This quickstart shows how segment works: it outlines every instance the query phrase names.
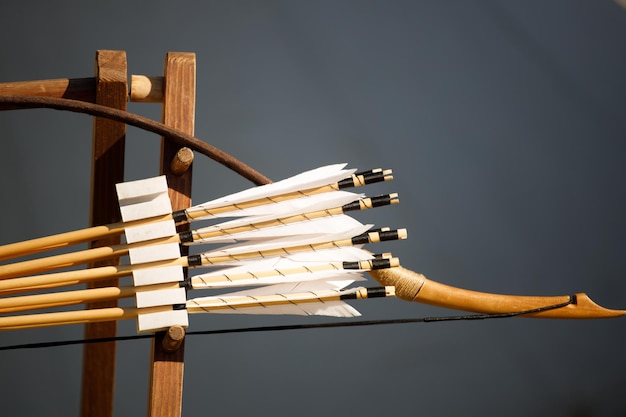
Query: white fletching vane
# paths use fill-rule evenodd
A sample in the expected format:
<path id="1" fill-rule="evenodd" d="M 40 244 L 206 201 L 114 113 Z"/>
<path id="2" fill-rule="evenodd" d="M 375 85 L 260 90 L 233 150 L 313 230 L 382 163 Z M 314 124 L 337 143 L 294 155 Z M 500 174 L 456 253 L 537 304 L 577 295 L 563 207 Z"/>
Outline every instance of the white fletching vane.
<path id="1" fill-rule="evenodd" d="M 330 208 L 349 203 L 364 196 L 365 195 L 344 191 L 331 191 L 318 194 L 304 195 L 294 198 L 281 201 L 244 208 L 213 215 L 212 218 L 243 217 L 260 217 L 275 218 Z"/>
<path id="2" fill-rule="evenodd" d="M 312 237 L 319 236 L 319 237 L 344 230 L 352 230 L 357 227 L 361 226 L 361 223 L 346 215 L 336 215 L 299 222 L 284 224 L 278 224 L 275 226 L 235 233 L 231 235 L 219 236 L 203 239 L 201 243 L 222 243 L 267 240 L 285 237 L 308 236 Z"/>
<path id="3" fill-rule="evenodd" d="M 300 282 L 284 283 L 239 291 L 221 294 L 217 297 L 223 298 L 225 297 L 260 296 L 282 294 L 299 293 L 312 292 L 312 293 L 329 290 L 338 291 L 343 289 L 353 283 L 353 280 L 345 279 L 337 280 L 324 281 L 320 280 L 311 282 Z M 205 297 L 203 298 L 210 299 L 214 297 Z"/>
<path id="4" fill-rule="evenodd" d="M 314 169 L 275 183 L 252 188 L 189 208 L 173 211 L 166 176 L 116 184 L 122 221 L 0 247 L 1 260 L 125 234 L 125 242 L 35 259 L 0 265 L 0 287 L 7 297 L 0 299 L 0 310 L 10 314 L 0 318 L 0 330 L 86 323 L 136 318 L 138 333 L 162 331 L 175 326 L 188 327 L 188 313 L 296 314 L 353 317 L 361 314 L 344 301 L 393 296 L 395 287 L 346 288 L 356 281 L 365 281 L 363 272 L 398 267 L 400 261 L 387 253 L 373 255 L 361 247 L 367 244 L 406 239 L 406 229 L 372 228 L 345 214 L 399 203 L 397 192 L 370 197 L 341 190 L 394 179 L 391 170 L 375 169 L 359 172 L 354 169 L 345 169 L 346 164 L 337 164 Z M 134 297 L 134 305 L 20 315 L 14 312 L 125 298 Z M 12 293 L 62 287 L 131 276 L 132 286 L 109 286 L 12 297 Z M 128 258 L 128 263 L 98 266 L 82 270 L 52 272 L 48 271 L 104 260 Z M 218 217 L 213 226 L 192 230 L 178 228 L 177 224 Z M 181 253 L 181 246 L 195 243 L 215 244 L 216 249 L 203 249 L 201 253 Z M 212 296 L 188 299 L 189 289 L 213 289 Z M 208 268 L 210 272 L 187 278 L 188 271 L 198 267 Z M 247 287 L 242 291 L 219 294 L 216 288 Z"/>
<path id="5" fill-rule="evenodd" d="M 242 227 L 280 219 L 286 217 L 314 212 L 342 206 L 364 197 L 363 195 L 344 191 L 335 191 L 326 193 L 312 195 L 290 200 L 280 202 L 270 205 L 257 206 L 242 210 L 237 213 L 245 217 L 235 219 L 192 231 L 197 236 L 218 233 L 230 229 Z M 198 237 L 187 245 L 199 244 L 219 241 L 216 237 L 205 238 Z M 223 238 L 232 235 L 228 233 L 224 233 Z M 233 234 L 233 237 L 240 238 Z"/>
<path id="6" fill-rule="evenodd" d="M 201 312 L 219 313 L 289 315 L 320 315 L 338 317 L 353 317 L 360 316 L 359 312 L 351 306 L 338 299 L 342 293 L 341 289 L 350 284 L 352 281 L 316 281 L 300 283 L 289 283 L 263 287 L 251 290 L 242 291 L 211 297 L 198 298 L 187 301 L 187 308 L 190 313 Z"/>
<path id="7" fill-rule="evenodd" d="M 329 249 L 325 249 L 313 251 L 300 252 L 286 255 L 284 257 L 296 262 L 307 262 L 311 261 L 316 262 L 357 261 L 367 260 L 373 258 L 372 254 L 369 251 L 362 249 L 362 244 L 357 246 L 347 246 Z"/>
<path id="8" fill-rule="evenodd" d="M 225 278 L 220 281 L 210 281 L 206 276 L 198 276 L 193 279 L 198 281 L 203 281 L 204 285 L 195 285 L 193 289 L 210 288 L 219 288 L 238 287 L 251 286 L 272 285 L 289 282 L 299 282 L 327 280 L 349 279 L 354 282 L 367 280 L 358 271 L 339 271 L 328 270 L 326 271 L 295 273 L 287 275 L 281 275 L 267 276 L 259 278 L 252 278 L 236 280 L 228 280 Z"/>
<path id="9" fill-rule="evenodd" d="M 348 177 L 357 170 L 353 169 L 347 170 L 342 169 L 348 164 L 335 164 L 311 170 L 274 183 L 248 189 L 198 205 L 192 207 L 187 209 L 187 213 L 192 213 L 198 211 L 210 210 L 216 208 L 231 205 L 235 205 L 243 202 L 273 197 L 279 195 L 327 185 L 335 183 L 340 180 Z M 231 216 L 238 216 L 236 213 L 241 210 L 236 209 L 227 214 Z M 195 217 L 197 219 L 217 217 L 208 213 L 207 216 Z M 225 217 L 221 213 L 219 217 Z"/>
<path id="10" fill-rule="evenodd" d="M 167 185 L 163 177 L 118 185 L 123 221 L 145 219 L 171 213 L 168 222 L 149 222 L 126 230 L 128 243 L 160 240 L 164 243 L 139 245 L 127 248 L 132 269 L 138 315 L 138 332 L 161 330 L 173 325 L 187 325 L 187 313 L 211 312 L 217 313 L 321 315 L 340 317 L 355 317 L 361 314 L 343 300 L 380 296 L 380 289 L 345 288 L 356 281 L 364 281 L 363 271 L 398 266 L 400 261 L 387 254 L 375 256 L 361 248 L 364 244 L 406 238 L 406 232 L 384 229 L 375 231 L 344 213 L 397 203 L 397 193 L 367 198 L 360 194 L 340 190 L 392 179 L 391 170 L 374 169 L 353 175 L 356 169 L 345 169 L 346 164 L 335 164 L 311 170 L 272 184 L 252 188 L 172 213 L 167 196 Z M 175 235 L 174 222 L 229 217 L 233 219 L 207 227 Z M 244 285 L 246 290 L 187 300 L 186 288 L 200 289 L 231 288 Z M 180 257 L 179 243 L 231 244 L 199 254 Z M 192 277 L 181 286 L 183 266 L 191 268 L 202 266 L 220 269 Z"/>
<path id="11" fill-rule="evenodd" d="M 349 239 L 355 236 L 360 235 L 371 229 L 372 225 L 364 225 L 349 216 L 342 215 L 332 217 L 336 222 L 336 229 L 331 233 L 323 235 L 316 235 L 292 236 L 266 240 L 259 242 L 247 242 L 223 247 L 211 252 L 206 252 L 202 254 L 202 258 L 208 258 L 272 250 L 274 249 L 308 245 L 324 242 Z M 289 254 L 288 250 L 285 250 L 285 254 Z"/>
<path id="12" fill-rule="evenodd" d="M 291 315 L 312 316 L 316 315 L 321 316 L 338 317 L 345 318 L 362 316 L 358 311 L 347 303 L 342 301 L 328 301 L 324 302 L 301 302 L 287 305 L 268 307 L 260 307 L 256 306 L 237 308 L 201 311 L 204 312 L 226 314 L 274 315 Z M 196 311 L 190 311 L 188 313 L 195 313 Z"/>
<path id="13" fill-rule="evenodd" d="M 365 279 L 360 275 L 362 270 L 348 269 L 340 269 L 342 265 L 337 265 L 338 262 L 332 263 L 327 261 L 311 262 L 304 262 L 294 261 L 288 258 L 275 257 L 268 259 L 263 259 L 233 267 L 220 269 L 212 272 L 193 276 L 191 280 L 194 289 L 207 288 L 217 288 L 239 286 L 246 286 L 269 285 L 290 282 L 298 282 L 323 280 L 349 279 L 353 281 L 360 281 Z M 368 259 L 373 258 L 370 254 Z"/>
<path id="14" fill-rule="evenodd" d="M 301 263 L 316 262 L 329 262 L 352 261 L 361 261 L 374 258 L 370 252 L 363 249 L 359 246 L 347 246 L 330 249 L 325 249 L 313 251 L 305 251 L 281 255 L 281 258 L 290 260 Z M 233 266 L 253 265 L 264 258 L 257 258 L 225 260 L 224 262 L 220 262 L 219 266 Z"/>

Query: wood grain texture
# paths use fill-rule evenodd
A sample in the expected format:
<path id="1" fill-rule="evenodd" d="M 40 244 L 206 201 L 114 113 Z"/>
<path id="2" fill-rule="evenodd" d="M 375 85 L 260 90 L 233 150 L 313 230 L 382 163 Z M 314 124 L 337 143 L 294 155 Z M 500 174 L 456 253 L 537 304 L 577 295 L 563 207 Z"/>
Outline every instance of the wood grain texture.
<path id="1" fill-rule="evenodd" d="M 370 271 L 371 275 L 381 284 L 395 286 L 395 294 L 400 299 L 428 304 L 440 307 L 486 314 L 505 314 L 546 308 L 551 306 L 564 305 L 558 308 L 551 308 L 538 312 L 521 315 L 525 317 L 572 319 L 589 319 L 618 317 L 626 315 L 626 311 L 609 309 L 599 306 L 583 293 L 558 296 L 521 296 L 479 292 L 450 286 L 428 279 L 423 275 L 402 267 L 393 268 Z"/>
<path id="2" fill-rule="evenodd" d="M 192 150 L 186 147 L 183 147 L 178 150 L 175 156 L 172 160 L 170 164 L 170 171 L 174 174 L 179 176 L 185 173 L 190 167 L 194 159 L 194 154 Z"/>
<path id="3" fill-rule="evenodd" d="M 184 372 L 184 339 L 177 350 L 169 352 L 163 348 L 163 340 L 166 336 L 166 332 L 159 332 L 153 341 L 152 346 L 151 369 L 148 410 L 148 417 L 176 417 L 182 415 L 183 380 Z M 164 81 L 163 123 L 181 130 L 190 134 L 194 132 L 196 75 L 196 59 L 194 53 L 180 53 L 170 52 L 165 57 Z M 177 175 L 171 171 L 171 162 L 181 147 L 171 140 L 163 138 L 162 142 L 161 163 L 161 173 L 167 176 L 173 211 L 191 206 L 192 167 L 188 168 L 182 175 Z"/>
<path id="4" fill-rule="evenodd" d="M 89 78 L 59 79 L 13 82 L 0 83 L 0 96 L 33 96 L 63 98 L 84 101 L 94 103 L 96 100 L 96 77 L 87 77 Z M 18 109 L 20 107 L 8 105 L 1 105 L 0 110 Z"/>
<path id="5" fill-rule="evenodd" d="M 125 124 L 101 118 L 94 118 L 93 125 L 90 225 L 101 225 L 120 221 L 119 209 L 115 189 L 115 184 L 124 180 L 124 152 L 126 128 Z M 86 344 L 83 351 L 83 367 L 81 405 L 81 417 L 111 417 L 113 413 L 115 374 L 116 346 L 115 342 L 94 344 Z M 128 90 L 126 53 L 122 51 L 103 51 L 96 51 L 95 77 L 96 81 L 96 103 L 119 109 L 126 110 Z M 85 330 L 85 339 L 117 336 L 117 321 L 99 323 L 87 324 Z M 120 236 L 114 236 L 92 242 L 90 247 L 108 246 L 120 243 Z M 104 308 L 117 306 L 117 300 L 89 303 L 88 308 Z M 111 279 L 88 285 L 91 288 L 117 286 L 119 279 Z M 90 266 L 94 267 L 118 264 L 119 258 L 95 263 Z"/>
<path id="6" fill-rule="evenodd" d="M 163 76 L 132 75 L 131 76 L 130 101 L 136 102 L 161 103 L 163 102 Z"/>

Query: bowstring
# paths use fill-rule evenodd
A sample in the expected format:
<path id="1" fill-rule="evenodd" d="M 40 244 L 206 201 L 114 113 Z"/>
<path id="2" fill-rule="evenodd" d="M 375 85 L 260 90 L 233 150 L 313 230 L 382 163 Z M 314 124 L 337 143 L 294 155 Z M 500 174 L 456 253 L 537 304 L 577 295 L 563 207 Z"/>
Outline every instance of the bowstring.
<path id="1" fill-rule="evenodd" d="M 562 308 L 575 303 L 574 295 L 568 301 L 561 303 L 522 311 L 492 314 L 482 313 L 478 314 L 408 318 L 391 319 L 365 320 L 346 322 L 316 323 L 306 324 L 263 326 L 186 332 L 186 337 L 238 333 L 246 333 L 272 331 L 301 330 L 308 329 L 318 329 L 340 327 L 356 327 L 380 325 L 420 323 L 479 320 L 516 317 Z M 102 338 L 84 339 L 31 343 L 4 346 L 0 346 L 0 351 L 47 348 L 64 346 L 136 340 L 155 338 L 154 334 L 142 335 L 120 336 Z"/>

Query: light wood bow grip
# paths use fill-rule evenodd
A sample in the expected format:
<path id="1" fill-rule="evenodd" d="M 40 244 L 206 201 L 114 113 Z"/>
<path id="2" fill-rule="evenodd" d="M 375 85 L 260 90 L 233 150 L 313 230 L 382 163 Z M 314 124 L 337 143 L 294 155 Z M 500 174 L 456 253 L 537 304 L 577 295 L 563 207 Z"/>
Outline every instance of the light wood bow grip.
<path id="1" fill-rule="evenodd" d="M 401 267 L 373 271 L 369 272 L 377 281 L 383 285 L 396 287 L 396 296 L 404 300 L 424 303 L 441 307 L 465 311 L 490 314 L 496 314 L 517 312 L 566 303 L 570 300 L 572 296 L 520 296 L 496 294 L 473 291 L 450 286 L 429 280 L 425 276 Z M 626 315 L 626 311 L 607 309 L 596 304 L 584 293 L 574 294 L 573 303 L 560 308 L 525 315 L 521 317 L 576 319 L 607 318 Z"/>

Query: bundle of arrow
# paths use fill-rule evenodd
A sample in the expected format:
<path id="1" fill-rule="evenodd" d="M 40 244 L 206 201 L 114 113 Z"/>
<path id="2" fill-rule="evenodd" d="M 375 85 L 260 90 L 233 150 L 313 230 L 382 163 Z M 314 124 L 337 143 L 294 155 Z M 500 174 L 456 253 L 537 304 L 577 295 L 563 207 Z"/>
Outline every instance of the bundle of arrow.
<path id="1" fill-rule="evenodd" d="M 161 177 L 118 184 L 117 189 L 123 222 L 16 243 L 0 247 L 0 258 L 5 260 L 114 235 L 125 234 L 126 244 L 85 250 L 0 265 L 0 316 L 0 330 L 4 330 L 136 318 L 138 332 L 153 332 L 175 325 L 188 326 L 188 312 L 321 315 L 344 317 L 359 316 L 358 312 L 343 300 L 394 295 L 394 287 L 350 287 L 353 283 L 364 280 L 363 271 L 397 267 L 400 261 L 387 253 L 374 254 L 362 248 L 365 244 L 406 238 L 406 230 L 374 229 L 355 220 L 345 213 L 398 203 L 397 193 L 368 198 L 345 189 L 392 179 L 391 171 L 378 169 L 360 173 L 339 164 L 311 170 L 279 182 L 253 188 L 180 211 L 172 212 L 165 178 Z M 135 297 L 135 307 L 126 307 L 46 312 L 35 314 L 22 314 L 26 311 L 125 297 Z M 68 286 L 122 276 L 132 276 L 132 285 L 107 288 L 67 290 Z M 57 272 L 53 270 L 126 255 L 129 260 L 127 264 Z M 177 234 L 176 223 L 211 220 L 217 224 Z M 181 256 L 180 245 L 218 245 L 216 249 L 187 256 Z M 198 298 L 188 298 L 187 292 L 192 289 L 218 289 L 219 294 Z M 208 272 L 186 278 L 182 268 L 210 268 Z M 248 287 L 232 293 L 231 287 Z"/>

